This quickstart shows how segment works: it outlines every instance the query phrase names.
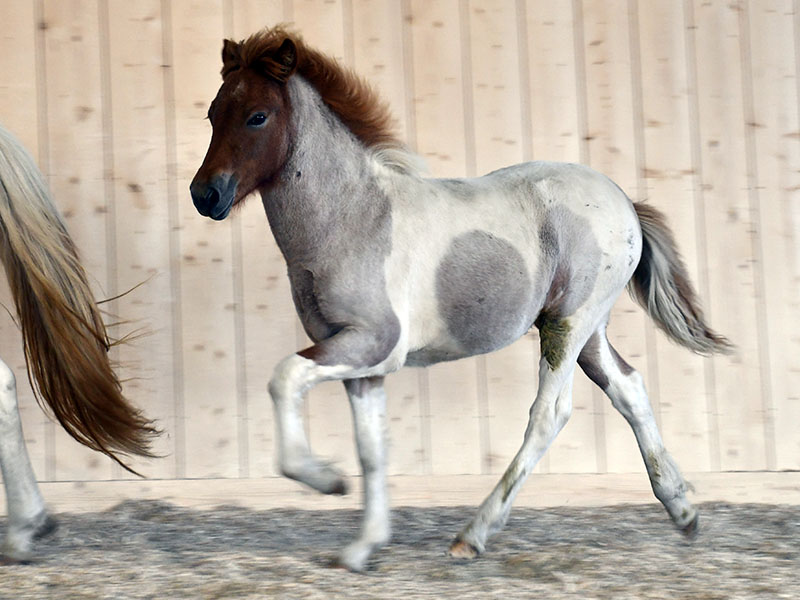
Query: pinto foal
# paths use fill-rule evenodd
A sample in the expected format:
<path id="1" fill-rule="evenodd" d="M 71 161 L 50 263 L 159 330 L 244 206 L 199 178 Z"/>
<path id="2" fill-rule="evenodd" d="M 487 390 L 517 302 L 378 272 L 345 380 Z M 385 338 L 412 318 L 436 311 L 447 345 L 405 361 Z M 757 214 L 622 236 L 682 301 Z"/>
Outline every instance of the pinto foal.
<path id="1" fill-rule="evenodd" d="M 384 376 L 406 365 L 419 366 L 490 352 L 506 346 L 537 326 L 541 340 L 539 383 L 522 446 L 501 479 L 450 547 L 451 555 L 472 557 L 484 551 L 488 536 L 503 526 L 520 487 L 571 414 L 571 381 L 576 363 L 601 388 L 633 427 L 655 493 L 679 529 L 691 534 L 697 526 L 698 514 L 686 498 L 687 485 L 661 440 L 640 375 L 619 356 L 605 336 L 611 307 L 626 285 L 668 337 L 698 353 L 725 351 L 729 343 L 708 328 L 663 216 L 648 205 L 632 203 L 614 182 L 585 166 L 547 162 L 524 163 L 471 179 L 427 179 L 415 167 L 417 160 L 390 132 L 388 111 L 364 82 L 281 27 L 259 32 L 243 42 L 224 41 L 222 85 L 208 112 L 213 131 L 208 152 L 190 187 L 199 214 L 221 220 L 250 193 L 259 191 L 273 235 L 285 259 L 297 312 L 314 345 L 280 361 L 269 384 L 277 421 L 279 464 L 282 473 L 324 493 L 345 493 L 346 485 L 341 473 L 312 453 L 304 431 L 301 407 L 305 393 L 320 381 L 343 380 L 352 408 L 356 441 L 364 478 L 364 519 L 359 537 L 341 552 L 341 563 L 352 570 L 363 570 L 371 553 L 390 539 L 386 477 Z"/>

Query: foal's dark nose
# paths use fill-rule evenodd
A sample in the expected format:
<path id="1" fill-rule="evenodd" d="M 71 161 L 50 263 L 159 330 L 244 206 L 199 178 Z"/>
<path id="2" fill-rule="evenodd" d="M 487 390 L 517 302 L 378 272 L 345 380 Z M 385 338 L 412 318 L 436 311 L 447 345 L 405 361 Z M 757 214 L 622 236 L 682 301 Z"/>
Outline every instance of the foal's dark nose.
<path id="1" fill-rule="evenodd" d="M 206 182 L 194 180 L 190 186 L 190 191 L 195 207 L 200 214 L 216 220 L 223 220 L 229 213 L 234 201 L 237 184 L 236 178 L 227 173 L 223 173 L 215 176 Z"/>

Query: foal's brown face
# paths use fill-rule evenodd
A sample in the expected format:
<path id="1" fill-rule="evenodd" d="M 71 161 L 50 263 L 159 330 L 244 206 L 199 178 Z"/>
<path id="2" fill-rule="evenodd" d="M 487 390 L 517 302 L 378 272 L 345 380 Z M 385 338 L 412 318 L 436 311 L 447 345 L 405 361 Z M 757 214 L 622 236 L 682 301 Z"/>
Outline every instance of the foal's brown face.
<path id="1" fill-rule="evenodd" d="M 266 69 L 242 68 L 235 65 L 229 70 L 228 60 L 233 60 L 237 45 L 227 40 L 223 52 L 223 60 L 225 64 L 223 83 L 209 109 L 208 116 L 212 126 L 212 138 L 204 161 L 190 185 L 190 191 L 195 207 L 201 215 L 217 220 L 225 219 L 235 205 L 251 193 L 266 186 L 284 164 L 288 153 L 289 143 L 288 129 L 290 108 L 286 83 L 287 77 L 279 79 L 270 75 Z M 288 55 L 285 48 L 281 47 L 283 64 L 294 60 L 293 45 Z"/>

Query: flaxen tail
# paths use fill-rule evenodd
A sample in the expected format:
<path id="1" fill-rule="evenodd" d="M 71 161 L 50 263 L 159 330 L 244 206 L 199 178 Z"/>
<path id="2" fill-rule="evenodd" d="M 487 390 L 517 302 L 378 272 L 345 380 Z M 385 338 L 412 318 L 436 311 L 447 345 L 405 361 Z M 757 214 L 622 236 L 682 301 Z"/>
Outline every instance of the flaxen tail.
<path id="1" fill-rule="evenodd" d="M 660 328 L 675 342 L 699 354 L 728 353 L 733 349 L 730 342 L 710 329 L 704 320 L 697 296 L 692 286 L 685 266 L 677 250 L 674 238 L 661 212 L 646 204 L 633 203 L 641 225 L 643 239 L 642 256 L 628 287 L 630 293 L 646 310 Z"/>
<path id="2" fill-rule="evenodd" d="M 49 409 L 66 431 L 79 442 L 112 458 L 129 471 L 134 472 L 117 455 L 130 454 L 152 457 L 150 441 L 158 432 L 146 418 L 122 396 L 120 382 L 111 367 L 108 356 L 109 343 L 105 328 L 74 246 L 57 209 L 51 200 L 42 176 L 32 159 L 16 138 L 0 126 L 0 258 L 5 268 L 22 331 L 28 374 L 40 405 Z"/>

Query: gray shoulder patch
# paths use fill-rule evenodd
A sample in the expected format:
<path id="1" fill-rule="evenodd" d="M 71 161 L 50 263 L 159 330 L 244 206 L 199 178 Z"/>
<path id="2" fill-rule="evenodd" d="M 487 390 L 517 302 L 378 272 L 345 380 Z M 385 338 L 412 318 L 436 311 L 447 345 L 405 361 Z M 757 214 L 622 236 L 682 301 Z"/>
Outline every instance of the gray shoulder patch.
<path id="1" fill-rule="evenodd" d="M 450 334 L 469 355 L 489 352 L 505 346 L 527 332 L 533 321 L 535 308 L 531 281 L 524 258 L 512 244 L 486 231 L 474 230 L 456 237 L 436 270 L 436 292 L 439 311 Z"/>

